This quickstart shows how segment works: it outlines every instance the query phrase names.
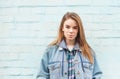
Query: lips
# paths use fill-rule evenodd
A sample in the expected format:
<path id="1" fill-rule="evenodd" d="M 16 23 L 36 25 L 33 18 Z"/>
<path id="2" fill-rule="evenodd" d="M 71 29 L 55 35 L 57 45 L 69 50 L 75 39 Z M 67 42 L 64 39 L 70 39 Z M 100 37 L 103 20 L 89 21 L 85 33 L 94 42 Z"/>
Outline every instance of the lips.
<path id="1" fill-rule="evenodd" d="M 74 37 L 74 35 L 69 35 L 69 37 Z"/>
<path id="2" fill-rule="evenodd" d="M 75 36 L 73 35 L 68 35 L 71 36 Z"/>

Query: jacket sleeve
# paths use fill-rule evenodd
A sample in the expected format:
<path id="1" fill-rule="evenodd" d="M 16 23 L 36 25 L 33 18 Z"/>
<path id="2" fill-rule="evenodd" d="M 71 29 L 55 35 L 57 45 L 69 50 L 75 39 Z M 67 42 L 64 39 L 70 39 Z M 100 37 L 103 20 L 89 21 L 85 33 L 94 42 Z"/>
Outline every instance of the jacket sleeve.
<path id="1" fill-rule="evenodd" d="M 49 75 L 48 62 L 49 58 L 48 54 L 49 50 L 48 52 L 49 49 L 46 49 L 42 57 L 40 64 L 39 71 L 36 77 L 36 79 L 49 79 Z"/>
<path id="2" fill-rule="evenodd" d="M 96 57 L 95 55 L 94 60 L 94 65 L 93 74 L 93 78 L 91 79 L 101 79 L 102 72 L 99 67 Z"/>

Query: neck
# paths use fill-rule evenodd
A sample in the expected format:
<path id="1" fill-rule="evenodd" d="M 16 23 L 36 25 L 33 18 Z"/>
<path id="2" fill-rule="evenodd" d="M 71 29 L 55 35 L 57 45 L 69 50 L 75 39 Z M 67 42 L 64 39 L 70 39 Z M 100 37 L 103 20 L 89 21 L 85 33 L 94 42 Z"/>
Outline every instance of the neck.
<path id="1" fill-rule="evenodd" d="M 75 40 L 66 40 L 66 44 L 69 50 L 72 50 L 75 44 Z"/>
<path id="2" fill-rule="evenodd" d="M 73 45 L 74 47 L 75 41 L 76 40 L 66 40 L 66 43 L 69 47 L 69 45 L 72 46 Z"/>

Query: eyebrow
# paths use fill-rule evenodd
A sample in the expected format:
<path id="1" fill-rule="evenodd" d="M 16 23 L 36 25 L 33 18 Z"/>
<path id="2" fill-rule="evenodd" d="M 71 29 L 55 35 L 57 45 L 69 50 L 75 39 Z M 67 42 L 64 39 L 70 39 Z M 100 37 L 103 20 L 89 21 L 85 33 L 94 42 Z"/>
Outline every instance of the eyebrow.
<path id="1" fill-rule="evenodd" d="M 77 26 L 72 26 L 75 27 L 79 27 Z"/>
<path id="2" fill-rule="evenodd" d="M 66 26 L 71 26 L 67 24 L 66 24 Z M 77 26 L 72 26 L 75 27 L 79 27 Z"/>

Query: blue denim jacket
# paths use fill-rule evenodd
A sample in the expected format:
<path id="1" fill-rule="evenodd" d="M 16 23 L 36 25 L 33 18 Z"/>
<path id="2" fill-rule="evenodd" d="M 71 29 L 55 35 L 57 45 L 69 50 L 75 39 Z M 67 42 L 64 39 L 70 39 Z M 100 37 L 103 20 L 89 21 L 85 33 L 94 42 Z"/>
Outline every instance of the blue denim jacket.
<path id="1" fill-rule="evenodd" d="M 50 46 L 46 49 L 44 54 L 41 60 L 40 69 L 38 74 L 36 78 L 37 79 L 68 79 L 68 66 L 67 57 L 66 57 L 64 49 L 63 49 L 65 45 L 63 45 L 64 43 L 62 45 L 58 45 Z M 84 57 L 81 53 L 81 50 L 79 49 L 76 54 L 74 58 L 75 68 L 75 75 L 76 79 L 101 79 L 101 75 L 102 73 L 99 67 L 95 56 L 93 52 L 94 62 L 94 64 L 91 64 L 88 59 Z M 76 48 L 77 50 L 78 46 L 77 44 L 75 48 Z"/>

